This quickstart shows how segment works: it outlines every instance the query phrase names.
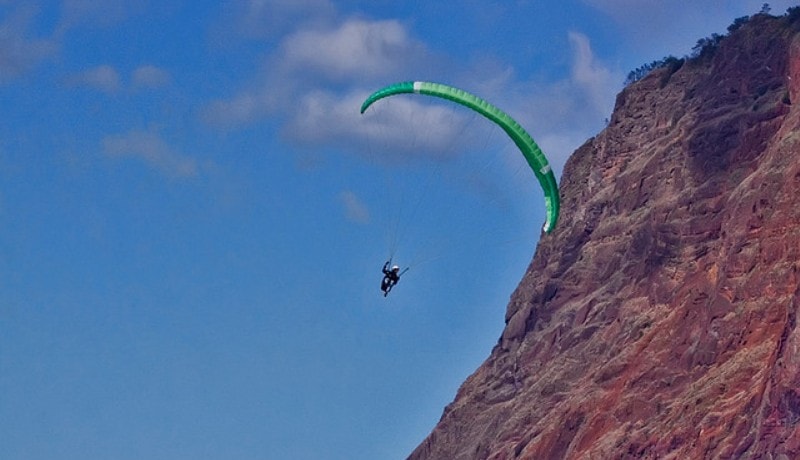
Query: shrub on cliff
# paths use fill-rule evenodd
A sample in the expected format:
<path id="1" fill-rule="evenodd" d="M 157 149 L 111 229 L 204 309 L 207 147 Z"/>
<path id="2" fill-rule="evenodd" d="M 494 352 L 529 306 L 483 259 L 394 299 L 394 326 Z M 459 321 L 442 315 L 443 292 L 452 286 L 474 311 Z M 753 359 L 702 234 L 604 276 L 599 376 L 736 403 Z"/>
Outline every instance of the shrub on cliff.
<path id="1" fill-rule="evenodd" d="M 626 86 L 637 81 L 642 79 L 654 70 L 661 68 L 670 68 L 669 74 L 673 73 L 682 66 L 684 59 L 680 59 L 674 56 L 668 56 L 658 60 L 650 62 L 652 63 L 645 64 L 633 70 L 628 74 L 624 84 Z"/>

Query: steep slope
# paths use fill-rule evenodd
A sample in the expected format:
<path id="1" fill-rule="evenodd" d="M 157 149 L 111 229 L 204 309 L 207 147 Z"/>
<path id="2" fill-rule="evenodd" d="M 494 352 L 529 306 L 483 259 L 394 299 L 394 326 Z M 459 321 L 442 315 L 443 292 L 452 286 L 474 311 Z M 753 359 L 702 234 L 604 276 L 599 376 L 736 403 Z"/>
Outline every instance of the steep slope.
<path id="1" fill-rule="evenodd" d="M 465 382 L 429 437 L 411 454 L 410 459 L 478 459 L 759 458 L 800 459 L 800 333 L 797 328 L 800 283 L 800 21 L 757 15 L 709 52 L 678 67 L 658 69 L 620 93 L 609 127 L 575 152 L 566 165 L 561 184 L 562 214 L 555 232 L 543 235 L 532 263 L 507 307 L 505 331 L 487 361 Z"/>

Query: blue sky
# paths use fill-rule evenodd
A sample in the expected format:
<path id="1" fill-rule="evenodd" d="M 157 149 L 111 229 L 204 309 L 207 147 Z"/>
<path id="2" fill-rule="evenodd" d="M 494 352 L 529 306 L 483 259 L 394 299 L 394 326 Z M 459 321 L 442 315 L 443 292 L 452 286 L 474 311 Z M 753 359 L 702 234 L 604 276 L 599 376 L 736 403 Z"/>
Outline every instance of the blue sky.
<path id="1" fill-rule="evenodd" d="M 301 0 L 243 0 L 236 2 L 95 0 L 32 1 L 0 0 L 0 339 L 0 446 L 7 459 L 285 459 L 403 459 L 430 431 L 464 379 L 488 356 L 502 329 L 505 305 L 531 259 L 544 217 L 542 192 L 504 135 L 466 111 L 411 95 L 382 101 L 362 117 L 357 110 L 366 95 L 385 84 L 414 79 L 448 82 L 481 95 L 516 117 L 538 141 L 559 174 L 570 152 L 601 130 L 628 71 L 669 54 L 686 55 L 699 38 L 723 32 L 735 18 L 760 11 L 762 1 L 565 0 L 428 2 Z M 392 251 L 397 262 L 412 267 L 387 299 L 379 295 L 380 267 Z M 773 14 L 782 14 L 793 2 L 770 2 Z"/>

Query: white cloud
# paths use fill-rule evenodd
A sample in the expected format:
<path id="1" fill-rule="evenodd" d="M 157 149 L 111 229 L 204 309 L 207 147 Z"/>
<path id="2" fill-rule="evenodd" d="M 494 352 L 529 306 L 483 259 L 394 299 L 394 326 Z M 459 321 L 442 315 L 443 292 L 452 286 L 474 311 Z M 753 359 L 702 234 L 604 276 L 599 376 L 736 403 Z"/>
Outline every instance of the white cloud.
<path id="1" fill-rule="evenodd" d="M 55 53 L 57 46 L 52 40 L 30 37 L 28 31 L 30 23 L 35 15 L 35 9 L 21 7 L 16 9 L 0 23 L 0 84 L 7 82 L 29 71 L 39 63 Z"/>
<path id="2" fill-rule="evenodd" d="M 157 88 L 165 86 L 170 83 L 171 77 L 168 71 L 152 65 L 143 65 L 134 70 L 132 77 L 133 85 L 137 87 L 150 88 Z"/>
<path id="3" fill-rule="evenodd" d="M 113 67 L 109 65 L 101 65 L 86 70 L 73 75 L 67 80 L 68 84 L 75 86 L 83 86 L 95 89 L 108 93 L 116 92 L 121 86 L 121 79 L 117 70 Z"/>
<path id="4" fill-rule="evenodd" d="M 323 145 L 331 143 L 344 147 L 350 152 L 358 152 L 393 163 L 403 162 L 411 157 L 444 157 L 453 156 L 468 143 L 465 128 L 470 118 L 463 112 L 456 111 L 444 104 L 430 104 L 430 100 L 414 95 L 403 95 L 378 101 L 363 114 L 358 111 L 368 92 L 355 90 L 343 97 L 333 92 L 315 91 L 303 97 L 296 113 L 288 122 L 284 133 L 295 143 L 309 145 Z"/>
<path id="5" fill-rule="evenodd" d="M 344 86 L 347 92 L 360 83 L 371 82 L 379 78 L 401 73 L 400 66 L 418 65 L 428 59 L 429 53 L 421 43 L 413 39 L 403 25 L 397 21 L 369 21 L 361 19 L 348 19 L 335 26 L 307 26 L 290 34 L 283 39 L 275 52 L 268 58 L 260 76 L 249 87 L 230 97 L 211 102 L 202 112 L 202 118 L 211 124 L 227 128 L 234 128 L 268 115 L 283 114 L 288 118 L 297 118 L 297 112 L 316 108 L 313 99 L 320 91 L 327 92 L 335 86 Z M 297 100 L 302 100 L 303 108 L 298 109 Z"/>
<path id="6" fill-rule="evenodd" d="M 102 141 L 103 152 L 110 157 L 124 158 L 125 157 L 137 159 L 168 176 L 181 178 L 198 176 L 199 172 L 198 164 L 194 159 L 174 150 L 153 128 L 146 131 L 134 130 L 124 134 L 107 136 Z"/>
<path id="7" fill-rule="evenodd" d="M 283 42 L 281 62 L 295 72 L 313 72 L 331 80 L 340 81 L 346 79 L 363 79 L 395 74 L 401 65 L 417 53 L 424 53 L 423 47 L 411 39 L 406 29 L 400 22 L 392 20 L 380 21 L 369 21 L 357 19 L 352 19 L 331 30 L 304 30 L 290 36 Z"/>
<path id="8" fill-rule="evenodd" d="M 370 214 L 368 209 L 364 202 L 352 191 L 347 190 L 341 192 L 339 196 L 340 201 L 344 208 L 345 216 L 349 221 L 360 224 L 367 224 L 370 220 Z"/>

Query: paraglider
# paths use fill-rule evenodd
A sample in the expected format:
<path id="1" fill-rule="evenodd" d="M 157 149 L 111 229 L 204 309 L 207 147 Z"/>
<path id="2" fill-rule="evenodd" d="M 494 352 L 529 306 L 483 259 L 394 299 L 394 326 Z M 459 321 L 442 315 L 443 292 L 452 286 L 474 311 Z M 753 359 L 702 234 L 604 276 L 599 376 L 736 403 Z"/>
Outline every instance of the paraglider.
<path id="1" fill-rule="evenodd" d="M 542 229 L 547 233 L 553 232 L 558 217 L 560 204 L 558 187 L 555 177 L 547 159 L 530 135 L 513 119 L 503 111 L 479 97 L 460 89 L 445 84 L 416 81 L 408 81 L 387 86 L 371 94 L 363 103 L 361 107 L 362 114 L 375 102 L 384 98 L 400 94 L 414 93 L 436 97 L 452 101 L 473 110 L 492 121 L 503 129 L 518 147 L 536 176 L 544 192 L 546 212 L 546 219 Z"/>
<path id="2" fill-rule="evenodd" d="M 385 298 L 397 283 L 402 275 L 409 269 L 407 268 L 401 272 L 398 265 L 393 266 L 389 270 L 389 266 L 391 263 L 391 259 L 386 261 L 382 269 L 382 272 L 384 276 L 381 283 L 381 289 L 383 292 Z"/>

